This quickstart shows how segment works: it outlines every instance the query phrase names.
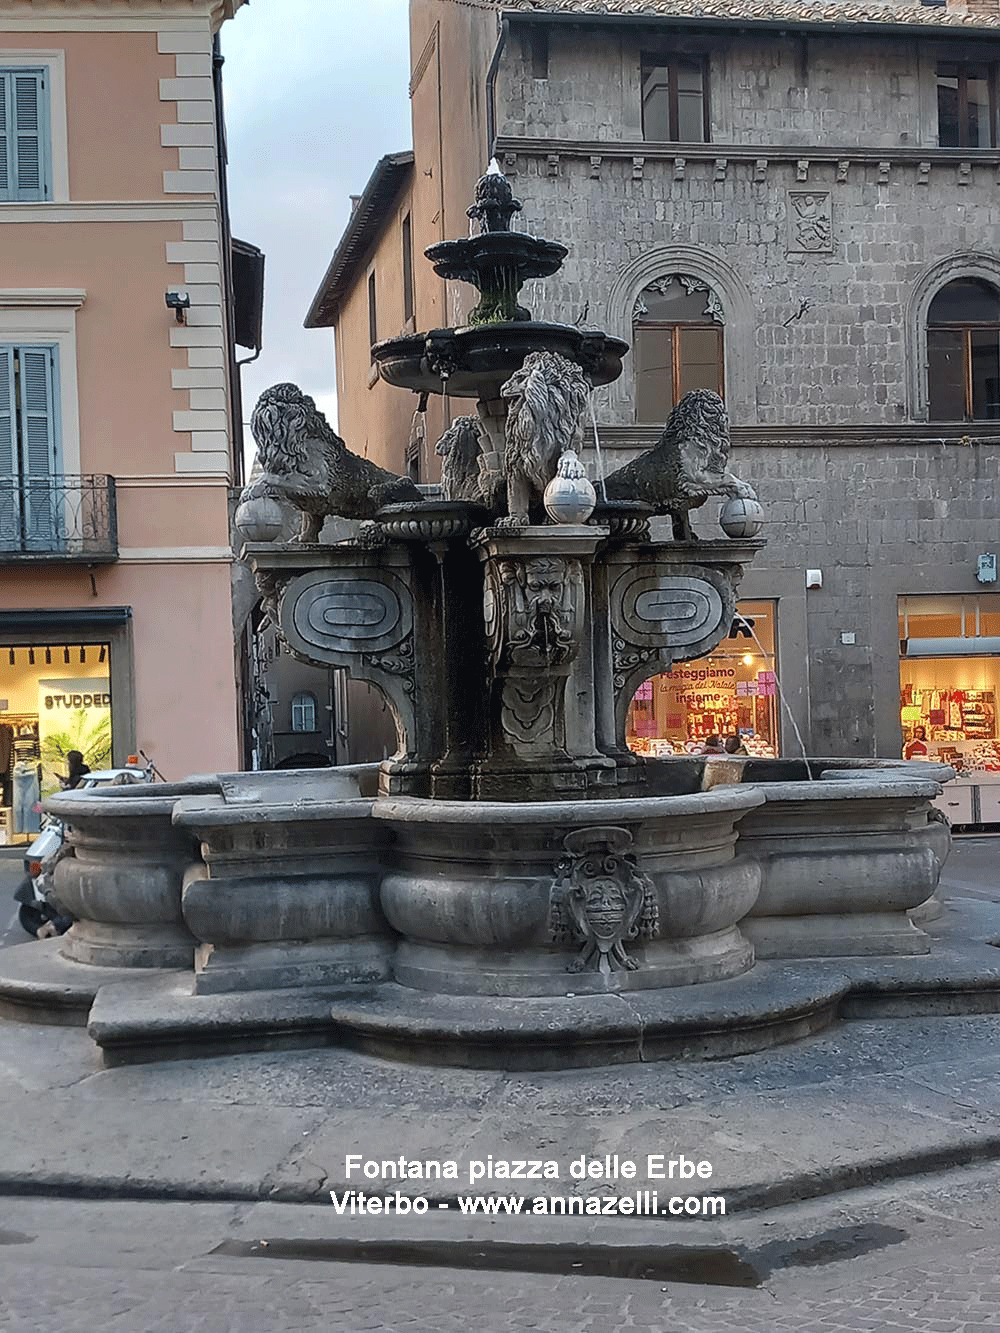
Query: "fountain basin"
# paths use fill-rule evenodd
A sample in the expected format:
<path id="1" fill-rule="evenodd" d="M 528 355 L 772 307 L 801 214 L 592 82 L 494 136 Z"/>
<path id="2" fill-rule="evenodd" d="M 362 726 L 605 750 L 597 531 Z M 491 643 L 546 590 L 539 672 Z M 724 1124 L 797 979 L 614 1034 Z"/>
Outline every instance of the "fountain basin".
<path id="1" fill-rule="evenodd" d="M 173 805 L 185 795 L 219 791 L 218 778 L 198 778 L 176 784 L 136 785 L 60 794 L 47 799 L 44 807 L 67 823 L 67 843 L 72 850 L 55 867 L 54 890 L 59 903 L 77 920 L 60 942 L 62 956 L 77 962 L 108 967 L 136 968 L 191 967 L 196 942 L 184 923 L 181 908 L 181 885 L 186 868 L 197 859 L 197 846 L 190 832 L 172 827 Z"/>
<path id="2" fill-rule="evenodd" d="M 766 804 L 749 815 L 740 827 L 740 849 L 757 860 L 761 870 L 761 892 L 742 928 L 762 959 L 928 953 L 929 939 L 906 914 L 932 898 L 950 842 L 948 827 L 930 818 L 931 802 L 941 789 L 937 781 L 870 769 L 864 776 L 826 778 L 814 782 L 761 784 Z"/>
<path id="3" fill-rule="evenodd" d="M 507 321 L 398 337 L 376 344 L 371 351 L 382 378 L 392 386 L 424 392 L 492 401 L 499 397 L 499 388 L 520 368 L 529 352 L 546 351 L 560 354 L 582 367 L 595 387 L 615 381 L 622 373 L 622 359 L 628 350 L 628 343 L 611 336 L 561 324 L 531 321 Z"/>
<path id="4" fill-rule="evenodd" d="M 185 923 L 199 944 L 194 961 L 196 994 L 380 981 L 388 978 L 394 939 L 382 915 L 378 897 L 388 831 L 372 820 L 373 794 L 379 776 L 376 764 L 291 774 L 243 774 L 224 780 L 221 795 L 193 797 L 178 802 L 173 815 L 174 827 L 200 839 L 203 861 L 190 867 L 183 884 L 182 909 Z"/>
<path id="5" fill-rule="evenodd" d="M 382 882 L 381 901 L 387 920 L 401 935 L 394 962 L 394 978 L 404 986 L 448 994 L 524 996 L 577 995 L 683 985 L 739 975 L 753 965 L 753 952 L 736 926 L 754 904 L 760 875 L 752 859 L 736 855 L 736 824 L 765 798 L 751 787 L 688 796 L 615 800 L 465 803 L 414 799 L 379 799 L 373 814 L 394 832 L 390 867 Z"/>

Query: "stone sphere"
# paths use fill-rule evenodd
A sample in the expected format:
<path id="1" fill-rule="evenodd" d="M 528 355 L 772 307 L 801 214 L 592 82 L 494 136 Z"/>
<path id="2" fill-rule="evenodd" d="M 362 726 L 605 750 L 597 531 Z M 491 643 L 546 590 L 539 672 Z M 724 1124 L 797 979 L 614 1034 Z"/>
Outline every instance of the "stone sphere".
<path id="1" fill-rule="evenodd" d="M 592 515 L 597 499 L 595 488 L 584 474 L 582 466 L 571 451 L 567 451 L 560 460 L 556 475 L 546 488 L 543 497 L 544 506 L 551 520 L 558 524 L 582 524 Z"/>
<path id="2" fill-rule="evenodd" d="M 727 536 L 733 539 L 755 537 L 760 530 L 764 521 L 763 508 L 756 499 L 734 497 L 727 500 L 720 510 L 719 519 L 720 525 Z"/>
<path id="3" fill-rule="evenodd" d="M 281 534 L 284 526 L 284 513 L 278 501 L 271 497 L 255 497 L 238 505 L 234 519 L 236 527 L 248 542 L 267 542 L 276 540 Z"/>

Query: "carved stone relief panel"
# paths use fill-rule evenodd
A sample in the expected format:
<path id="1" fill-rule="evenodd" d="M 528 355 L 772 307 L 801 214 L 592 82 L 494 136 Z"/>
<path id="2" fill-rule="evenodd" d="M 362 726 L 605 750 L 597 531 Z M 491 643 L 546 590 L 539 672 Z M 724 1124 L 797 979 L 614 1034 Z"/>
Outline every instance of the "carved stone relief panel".
<path id="1" fill-rule="evenodd" d="M 830 253 L 833 249 L 832 197 L 829 191 L 793 191 L 788 192 L 788 251 L 804 253 Z"/>

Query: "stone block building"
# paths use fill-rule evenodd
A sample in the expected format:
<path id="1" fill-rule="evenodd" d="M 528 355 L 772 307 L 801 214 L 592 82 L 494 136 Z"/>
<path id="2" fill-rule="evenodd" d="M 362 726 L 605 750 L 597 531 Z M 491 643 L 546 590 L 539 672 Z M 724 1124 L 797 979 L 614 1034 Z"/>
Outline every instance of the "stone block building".
<path id="1" fill-rule="evenodd" d="M 795 754 L 795 726 L 812 754 L 898 755 L 904 743 L 925 743 L 980 775 L 1000 765 L 996 711 L 1000 677 L 1000 598 L 996 593 L 996 483 L 1000 420 L 1000 148 L 997 99 L 1000 11 L 994 1 L 966 6 L 669 0 L 412 0 L 414 162 L 410 225 L 422 283 L 445 287 L 418 255 L 431 241 L 464 234 L 472 184 L 494 154 L 524 205 L 518 225 L 570 247 L 562 273 L 524 289 L 535 317 L 600 327 L 633 343 L 625 375 L 595 397 L 607 470 L 653 444 L 673 403 L 690 387 L 712 387 L 724 394 L 733 423 L 733 470 L 756 486 L 767 515 L 767 546 L 744 582 L 746 623 L 736 624 L 730 648 L 694 689 L 672 680 L 650 682 L 635 707 L 636 740 L 677 747 L 710 730 L 736 729 Z M 344 418 L 363 412 L 369 441 L 381 433 L 377 401 L 367 383 L 368 347 L 339 345 Z M 429 304 L 416 287 L 415 328 L 458 322 L 472 302 L 469 289 L 450 283 Z M 367 264 L 390 262 L 395 215 L 372 221 Z M 389 465 L 403 457 L 398 429 L 383 432 Z M 768 684 L 775 667 L 788 701 L 784 718 Z M 704 508 L 694 527 L 712 536 L 716 515 Z M 428 420 L 427 474 L 439 422 Z M 444 402 L 444 417 L 465 410 Z"/>

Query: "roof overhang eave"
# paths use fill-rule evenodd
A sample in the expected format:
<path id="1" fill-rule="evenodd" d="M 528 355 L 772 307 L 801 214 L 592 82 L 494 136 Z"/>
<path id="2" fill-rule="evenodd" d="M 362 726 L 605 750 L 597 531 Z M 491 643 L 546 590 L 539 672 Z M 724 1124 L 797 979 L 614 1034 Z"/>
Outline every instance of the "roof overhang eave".
<path id="1" fill-rule="evenodd" d="M 738 31 L 748 30 L 811 32 L 847 36 L 859 35 L 905 37 L 923 36 L 936 40 L 991 36 L 1000 42 L 1000 24 L 948 24 L 869 21 L 831 21 L 775 17 L 734 16 L 730 17 L 656 14 L 601 14 L 532 10 L 502 10 L 502 18 L 513 24 L 557 24 L 592 27 L 623 25 L 646 27 L 678 28 Z"/>

